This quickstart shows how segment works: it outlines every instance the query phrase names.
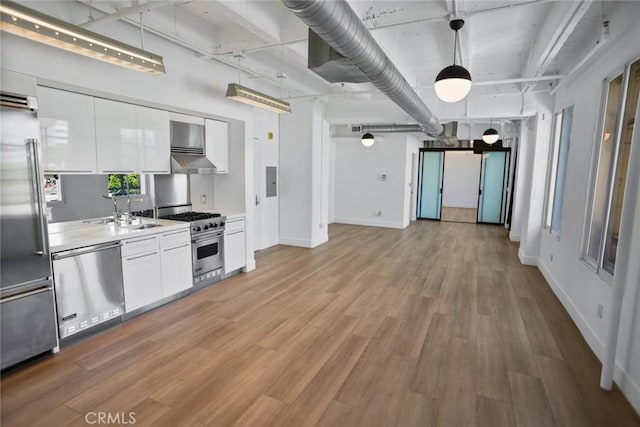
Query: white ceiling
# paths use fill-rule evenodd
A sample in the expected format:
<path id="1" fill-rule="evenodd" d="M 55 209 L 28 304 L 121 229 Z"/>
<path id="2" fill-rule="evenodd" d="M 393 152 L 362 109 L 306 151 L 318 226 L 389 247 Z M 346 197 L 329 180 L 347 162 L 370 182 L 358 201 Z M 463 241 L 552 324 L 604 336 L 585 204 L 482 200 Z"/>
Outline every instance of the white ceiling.
<path id="1" fill-rule="evenodd" d="M 454 33 L 449 29 L 448 22 L 453 17 L 463 18 L 467 22 L 460 32 L 461 49 L 459 57 L 471 73 L 473 81 L 472 96 L 517 93 L 525 91 L 549 91 L 558 80 L 538 82 L 531 85 L 524 83 L 490 83 L 510 79 L 569 73 L 591 48 L 600 34 L 601 22 L 618 2 L 523 0 L 487 1 L 469 0 L 383 1 L 352 0 L 348 2 L 409 83 L 424 97 L 433 97 L 433 82 L 439 70 L 452 63 Z M 134 25 L 140 21 L 140 11 L 146 30 L 166 37 L 192 51 L 204 60 L 214 60 L 240 67 L 253 78 L 258 78 L 271 88 L 272 95 L 286 98 L 313 95 L 329 95 L 328 100 L 338 102 L 345 99 L 379 99 L 384 98 L 371 84 L 330 84 L 307 69 L 307 27 L 278 0 L 225 0 L 221 1 L 183 0 L 164 1 L 124 0 L 76 0 L 92 8 L 93 18 L 98 20 L 90 28 L 100 33 L 101 17 L 118 12 L 118 17 Z M 284 80 L 276 76 L 283 72 L 287 75 Z"/>

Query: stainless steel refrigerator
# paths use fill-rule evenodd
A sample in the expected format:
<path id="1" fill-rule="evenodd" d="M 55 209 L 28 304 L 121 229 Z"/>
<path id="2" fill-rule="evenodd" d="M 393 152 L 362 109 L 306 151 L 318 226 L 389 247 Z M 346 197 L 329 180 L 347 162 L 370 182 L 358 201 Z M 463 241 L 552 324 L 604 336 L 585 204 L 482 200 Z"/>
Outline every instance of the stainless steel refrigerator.
<path id="1" fill-rule="evenodd" d="M 50 256 L 48 246 L 46 204 L 43 187 L 43 175 L 40 165 L 39 128 L 35 105 L 35 98 L 4 92 L 4 87 L 0 97 L 1 114 L 0 119 L 1 134 L 0 147 L 0 290 L 0 368 L 3 369 L 34 356 L 48 351 L 57 346 L 56 322 Z"/>

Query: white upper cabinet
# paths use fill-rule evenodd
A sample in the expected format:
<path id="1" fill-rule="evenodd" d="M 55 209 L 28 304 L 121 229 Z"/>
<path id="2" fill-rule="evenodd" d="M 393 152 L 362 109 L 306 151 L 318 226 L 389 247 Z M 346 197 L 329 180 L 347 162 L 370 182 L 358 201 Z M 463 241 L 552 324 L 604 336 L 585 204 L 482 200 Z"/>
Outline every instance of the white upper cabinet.
<path id="1" fill-rule="evenodd" d="M 170 135 L 169 112 L 140 106 L 136 106 L 137 135 L 138 151 L 138 173 L 170 174 Z"/>
<path id="2" fill-rule="evenodd" d="M 39 108 L 38 115 L 41 131 L 41 136 L 43 152 L 43 168 L 45 172 L 72 174 L 90 174 L 97 173 L 96 141 L 94 113 L 94 98 L 86 95 L 43 87 L 37 87 Z"/>
<path id="3" fill-rule="evenodd" d="M 216 173 L 228 173 L 228 122 L 206 119 L 205 124 L 206 157 L 216 166 Z"/>
<path id="4" fill-rule="evenodd" d="M 99 98 L 95 98 L 95 120 L 98 167 L 98 173 L 134 173 L 138 171 L 137 152 L 137 136 L 136 109 L 134 105 Z"/>

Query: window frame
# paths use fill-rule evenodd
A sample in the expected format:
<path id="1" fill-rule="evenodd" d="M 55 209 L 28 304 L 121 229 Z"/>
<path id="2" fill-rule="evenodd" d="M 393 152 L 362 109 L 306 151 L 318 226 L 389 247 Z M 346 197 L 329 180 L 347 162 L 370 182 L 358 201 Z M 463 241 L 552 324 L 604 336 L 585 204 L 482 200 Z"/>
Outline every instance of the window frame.
<path id="1" fill-rule="evenodd" d="M 564 170 L 562 198 L 564 198 L 564 188 L 566 184 L 566 171 L 568 167 L 569 159 L 568 151 L 570 150 L 573 131 L 575 104 L 564 105 L 559 111 L 553 113 L 552 128 L 552 142 L 549 148 L 545 197 L 545 205 L 543 221 L 543 227 L 554 237 L 559 241 L 561 234 L 561 224 L 558 224 L 558 230 L 554 230 L 554 211 L 556 206 L 558 174 L 562 152 L 562 138 L 565 122 L 565 116 L 571 111 L 571 120 L 566 150 L 567 150 L 566 163 L 564 166 Z M 562 208 L 564 204 L 563 200 L 559 200 L 560 216 L 559 220 L 561 221 Z"/>
<path id="2" fill-rule="evenodd" d="M 627 102 L 631 67 L 640 60 L 640 56 L 626 62 L 622 66 L 615 69 L 602 80 L 600 106 L 598 110 L 597 123 L 593 136 L 591 168 L 589 175 L 589 184 L 585 208 L 585 218 L 581 248 L 580 260 L 603 280 L 611 285 L 615 276 L 604 268 L 604 257 L 606 249 L 606 240 L 611 224 L 612 206 L 617 173 L 620 161 L 620 155 L 622 136 L 622 132 L 624 125 L 624 112 Z M 593 259 L 589 254 L 589 248 L 594 210 L 593 204 L 595 199 L 598 170 L 602 145 L 604 127 L 606 118 L 606 108 L 609 95 L 609 84 L 620 75 L 622 75 L 621 93 L 617 111 L 614 135 L 613 160 L 607 179 L 607 192 L 603 218 L 604 218 L 603 226 L 599 237 L 600 245 L 598 252 L 598 259 Z"/>
<path id="3" fill-rule="evenodd" d="M 552 193 L 555 193 L 555 182 L 557 175 L 557 159 L 559 155 L 560 138 L 564 108 L 560 109 L 560 111 L 554 112 L 552 117 L 552 126 L 551 143 L 549 148 L 547 170 L 546 176 L 545 203 L 543 222 L 543 228 L 547 230 L 551 233 L 551 228 L 553 205 L 553 200 Z M 558 123 L 560 126 L 558 129 Z"/>

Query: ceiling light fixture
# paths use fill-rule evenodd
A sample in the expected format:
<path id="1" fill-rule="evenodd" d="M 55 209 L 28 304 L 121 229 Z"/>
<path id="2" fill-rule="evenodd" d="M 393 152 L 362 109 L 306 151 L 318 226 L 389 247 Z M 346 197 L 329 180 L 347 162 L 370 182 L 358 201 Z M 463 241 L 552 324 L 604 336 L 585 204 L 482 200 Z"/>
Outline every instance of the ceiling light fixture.
<path id="1" fill-rule="evenodd" d="M 492 119 L 490 122 L 490 127 L 484 131 L 482 138 L 484 142 L 491 145 L 498 141 L 499 137 L 499 133 L 496 129 L 492 127 Z"/>
<path id="2" fill-rule="evenodd" d="M 289 113 L 292 111 L 289 103 L 235 83 L 229 83 L 227 88 L 226 97 L 241 102 L 278 113 Z"/>
<path id="3" fill-rule="evenodd" d="M 369 133 L 366 133 L 362 135 L 361 140 L 362 144 L 366 147 L 371 147 L 375 142 L 375 138 L 373 134 Z"/>
<path id="4" fill-rule="evenodd" d="M 72 52 L 134 70 L 155 75 L 166 73 L 162 57 L 106 37 L 72 24 L 67 23 L 10 1 L 3 0 L 0 4 L 0 30 Z"/>
<path id="5" fill-rule="evenodd" d="M 471 77 L 469 71 L 461 65 L 456 65 L 456 57 L 457 47 L 459 39 L 458 32 L 464 25 L 464 20 L 460 19 L 456 19 L 449 22 L 451 29 L 455 31 L 454 48 L 453 65 L 446 67 L 440 71 L 436 78 L 434 87 L 437 97 L 445 102 L 451 103 L 459 101 L 467 96 L 471 87 Z"/>

